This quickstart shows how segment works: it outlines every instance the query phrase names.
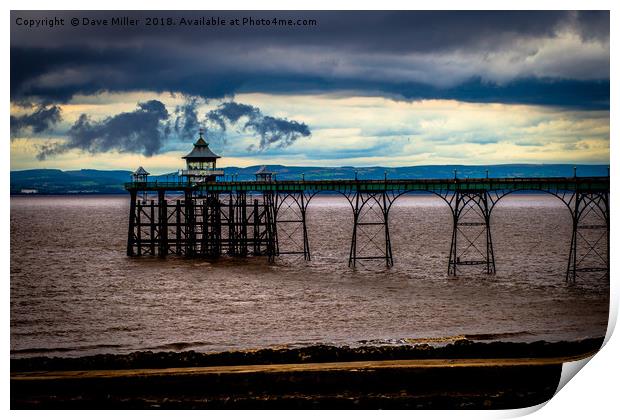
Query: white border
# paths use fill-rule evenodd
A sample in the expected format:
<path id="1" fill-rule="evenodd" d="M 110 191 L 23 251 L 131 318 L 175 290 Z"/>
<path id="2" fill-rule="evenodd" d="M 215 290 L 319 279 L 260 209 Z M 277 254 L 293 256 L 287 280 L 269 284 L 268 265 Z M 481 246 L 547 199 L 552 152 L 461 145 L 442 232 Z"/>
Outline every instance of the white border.
<path id="1" fill-rule="evenodd" d="M 395 10 L 416 9 L 420 10 L 439 9 L 464 10 L 539 10 L 543 9 L 560 10 L 591 10 L 596 9 L 611 10 L 611 74 L 617 74 L 616 56 L 618 13 L 613 7 L 617 2 L 595 0 L 587 1 L 568 0 L 560 2 L 529 0 L 505 2 L 473 0 L 466 2 L 439 0 L 431 2 L 412 2 L 385 0 L 380 2 L 360 1 L 344 3 L 331 0 L 297 1 L 293 9 L 290 1 L 267 0 L 259 2 L 228 0 L 224 2 L 209 4 L 203 1 L 169 1 L 155 0 L 145 3 L 112 0 L 86 3 L 77 1 L 57 0 L 53 4 L 42 0 L 8 1 L 4 13 L 3 48 L 5 63 L 3 67 L 5 100 L 3 106 L 6 110 L 2 122 L 3 132 L 8 135 L 9 95 L 9 66 L 6 61 L 10 55 L 9 41 L 10 35 L 9 15 L 10 9 L 23 10 L 46 10 L 52 6 L 56 9 L 90 10 L 95 9 L 142 9 L 146 6 L 153 11 L 158 9 L 189 10 L 209 9 L 214 10 L 296 9 L 300 10 L 345 9 Z M 611 320 L 608 331 L 607 344 L 589 363 L 587 367 L 563 388 L 548 404 L 544 404 L 531 416 L 535 418 L 557 418 L 568 419 L 588 417 L 607 418 L 617 413 L 618 355 L 620 355 L 618 339 L 609 337 L 617 318 L 618 306 L 618 295 L 615 264 L 612 264 L 612 295 L 610 313 Z M 3 324 L 5 356 L 2 360 L 2 369 L 5 379 L 2 385 L 4 408 L 9 409 L 9 366 L 10 344 L 9 322 L 10 316 L 10 281 L 6 281 L 3 292 L 2 307 L 6 318 Z M 481 411 L 440 411 L 407 413 L 403 415 L 415 415 L 433 418 L 499 418 L 520 416 L 532 411 L 532 409 L 487 412 Z M 2 229 L 2 268 L 5 278 L 9 279 L 10 201 L 5 199 L 1 208 L 3 224 Z M 210 417 L 252 416 L 288 419 L 292 416 L 303 419 L 317 415 L 313 412 L 273 412 L 209 412 Z M 19 418 L 37 415 L 81 418 L 85 415 L 104 418 L 112 414 L 97 412 L 82 413 L 73 411 L 44 413 L 11 412 L 10 415 Z M 322 412 L 320 416 L 339 417 L 351 415 L 364 418 L 380 416 L 403 416 L 402 412 L 334 412 Z M 159 412 L 122 412 L 113 414 L 128 417 L 170 418 L 171 413 Z M 613 106 L 618 98 L 618 83 L 612 83 L 611 99 L 612 105 L 610 124 L 612 140 L 616 132 Z M 8 177 L 10 165 L 10 147 L 7 135 L 4 153 L 0 157 L 4 171 Z M 616 224 L 612 224 L 611 241 L 612 261 L 616 260 L 618 245 Z M 611 164 L 613 173 L 619 162 L 616 147 L 611 146 Z M 5 198 L 9 198 L 9 179 L 0 184 L 0 192 Z M 620 191 L 614 178 L 610 200 L 614 203 Z M 205 413 L 185 412 L 179 415 L 191 417 L 203 417 Z M 612 219 L 616 218 L 615 204 L 612 204 Z"/>

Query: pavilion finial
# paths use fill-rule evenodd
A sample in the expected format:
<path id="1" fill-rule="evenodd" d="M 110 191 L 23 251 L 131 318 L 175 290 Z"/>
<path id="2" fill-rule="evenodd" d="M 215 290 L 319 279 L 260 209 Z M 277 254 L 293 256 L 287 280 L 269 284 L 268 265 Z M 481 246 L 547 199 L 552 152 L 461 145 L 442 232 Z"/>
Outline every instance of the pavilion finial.
<path id="1" fill-rule="evenodd" d="M 199 138 L 203 138 L 203 136 L 205 132 L 204 128 L 201 127 L 199 130 Z"/>

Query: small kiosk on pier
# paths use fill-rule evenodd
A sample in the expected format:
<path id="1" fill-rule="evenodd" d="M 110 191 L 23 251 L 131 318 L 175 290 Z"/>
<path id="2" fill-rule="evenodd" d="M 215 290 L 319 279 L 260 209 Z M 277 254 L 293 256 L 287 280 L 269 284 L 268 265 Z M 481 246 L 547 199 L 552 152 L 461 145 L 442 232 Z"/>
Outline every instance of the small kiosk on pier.
<path id="1" fill-rule="evenodd" d="M 147 182 L 148 178 L 148 174 L 149 176 L 151 174 L 145 170 L 141 165 L 132 175 L 132 182 Z"/>
<path id="2" fill-rule="evenodd" d="M 276 173 L 272 171 L 268 170 L 266 166 L 261 166 L 259 170 L 255 172 L 256 181 L 271 182 L 269 181 L 275 180 Z"/>

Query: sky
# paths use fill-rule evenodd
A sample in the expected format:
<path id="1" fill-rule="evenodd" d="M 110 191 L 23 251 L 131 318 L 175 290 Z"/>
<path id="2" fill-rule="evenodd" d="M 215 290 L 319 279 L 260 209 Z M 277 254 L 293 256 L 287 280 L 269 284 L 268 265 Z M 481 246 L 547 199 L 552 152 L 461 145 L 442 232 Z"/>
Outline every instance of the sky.
<path id="1" fill-rule="evenodd" d="M 444 164 L 559 163 L 609 163 L 609 95 L 610 79 L 609 12 L 531 11 L 476 12 L 375 12 L 191 12 L 11 12 L 11 169 L 50 168 L 134 169 L 140 165 L 155 173 L 177 170 L 202 128 L 211 148 L 222 157 L 218 166 L 245 166 L 268 164 L 327 166 L 399 166 Z M 113 25 L 112 19 L 126 16 L 139 21 L 135 26 Z M 211 17 L 227 24 L 212 25 Z M 286 19 L 295 26 L 279 24 Z"/>

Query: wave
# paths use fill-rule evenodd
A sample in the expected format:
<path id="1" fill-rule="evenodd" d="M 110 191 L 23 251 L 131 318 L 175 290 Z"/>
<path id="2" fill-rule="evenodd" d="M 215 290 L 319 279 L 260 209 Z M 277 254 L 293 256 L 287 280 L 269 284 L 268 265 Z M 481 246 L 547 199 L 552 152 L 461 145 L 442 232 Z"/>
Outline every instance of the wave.
<path id="1" fill-rule="evenodd" d="M 195 341 L 197 342 L 178 342 L 168 343 L 164 344 L 145 348 L 145 350 L 166 350 L 179 351 L 187 349 L 208 346 L 215 344 L 211 342 Z"/>
<path id="2" fill-rule="evenodd" d="M 403 341 L 408 344 L 420 344 L 441 343 L 447 343 L 454 342 L 460 340 L 467 339 L 465 335 L 454 335 L 456 336 L 435 337 L 413 338 L 404 338 Z"/>
<path id="3" fill-rule="evenodd" d="M 535 333 L 527 331 L 518 331 L 516 332 L 492 333 L 464 334 L 436 337 L 423 337 L 392 339 L 379 339 L 361 340 L 354 343 L 345 343 L 303 342 L 283 344 L 268 346 L 263 349 L 279 350 L 286 348 L 299 348 L 311 345 L 341 345 L 354 347 L 363 346 L 379 347 L 383 346 L 428 344 L 437 346 L 441 346 L 461 340 L 480 341 L 492 341 L 520 337 L 535 336 Z M 124 353 L 128 351 L 170 351 L 177 352 L 189 350 L 195 350 L 216 345 L 221 348 L 224 344 L 205 341 L 194 341 L 190 342 L 180 341 L 136 348 L 122 344 L 102 344 L 67 347 L 40 347 L 17 349 L 10 350 L 12 355 L 45 354 L 77 352 L 82 352 L 96 350 L 116 350 L 116 352 Z M 235 347 L 234 344 L 227 343 L 224 347 Z M 247 351 L 249 349 L 235 349 Z"/>
<path id="4" fill-rule="evenodd" d="M 77 351 L 97 350 L 106 349 L 118 349 L 126 346 L 119 344 L 98 344 L 96 345 L 75 346 L 71 347 L 38 347 L 18 349 L 11 349 L 10 353 L 15 355 L 24 354 L 35 354 L 58 353 L 65 353 Z"/>
<path id="5" fill-rule="evenodd" d="M 485 341 L 516 337 L 527 336 L 531 336 L 536 335 L 532 332 L 526 331 L 521 331 L 517 332 L 498 333 L 480 334 L 469 334 L 465 335 L 466 339 L 474 341 Z"/>
<path id="6" fill-rule="evenodd" d="M 451 336 L 435 337 L 409 338 L 402 339 L 408 344 L 439 343 L 451 343 L 460 340 L 483 341 L 501 340 L 502 339 L 535 335 L 531 332 L 527 331 L 520 331 L 516 332 L 494 333 L 467 334 L 463 334 Z"/>

